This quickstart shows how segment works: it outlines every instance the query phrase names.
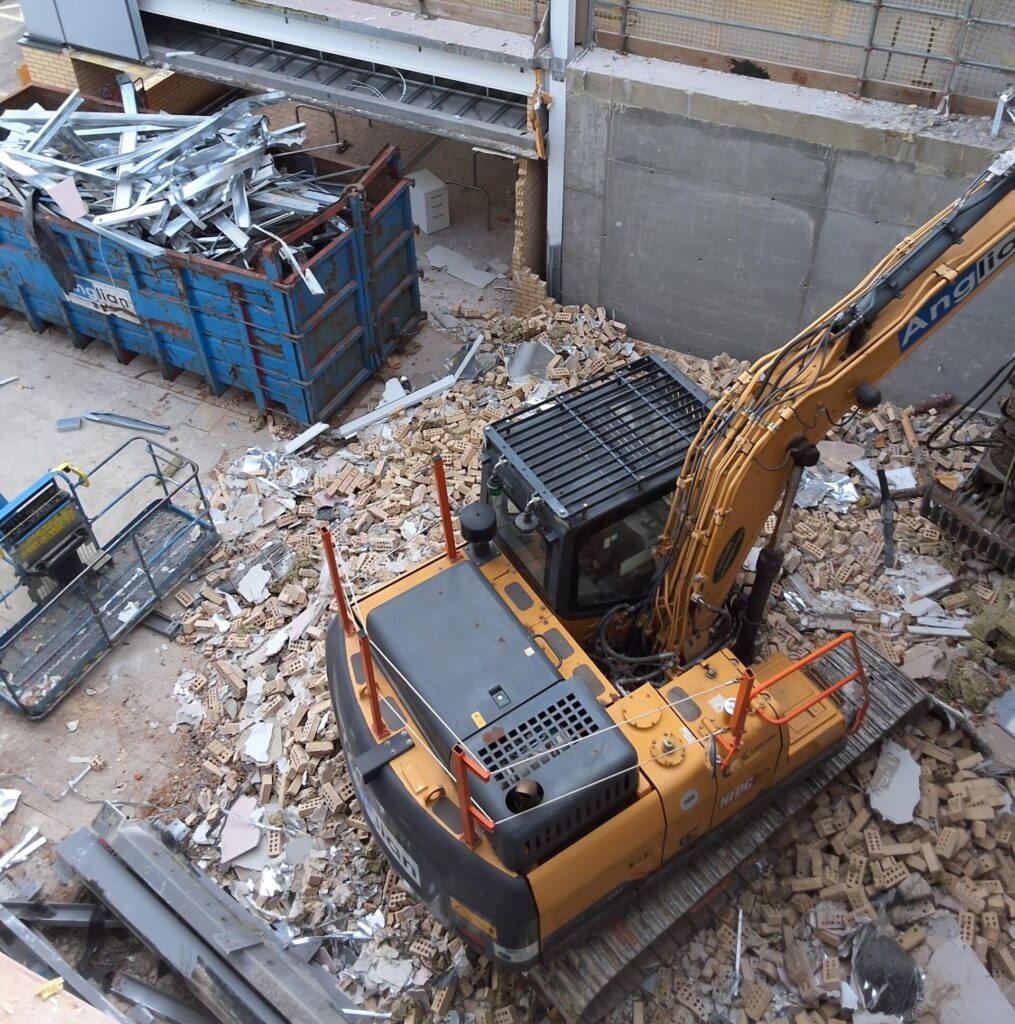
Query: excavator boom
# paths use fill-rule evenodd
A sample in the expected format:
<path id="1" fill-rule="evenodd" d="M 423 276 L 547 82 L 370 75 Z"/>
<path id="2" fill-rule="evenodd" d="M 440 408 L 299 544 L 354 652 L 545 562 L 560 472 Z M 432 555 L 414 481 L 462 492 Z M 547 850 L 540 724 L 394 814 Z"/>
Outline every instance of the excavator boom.
<path id="1" fill-rule="evenodd" d="M 680 652 L 686 660 L 708 645 L 709 632 L 734 583 L 744 556 L 783 494 L 783 508 L 790 508 L 801 469 L 815 457 L 813 446 L 855 406 L 874 406 L 880 399 L 877 385 L 980 289 L 1007 267 L 1015 250 L 1015 150 L 1000 155 L 959 199 L 898 245 L 848 295 L 786 345 L 756 361 L 715 404 L 688 450 L 659 546 L 666 568 L 655 600 L 654 641 L 657 650 Z M 749 645 L 742 645 L 737 653 L 750 661 Z"/>

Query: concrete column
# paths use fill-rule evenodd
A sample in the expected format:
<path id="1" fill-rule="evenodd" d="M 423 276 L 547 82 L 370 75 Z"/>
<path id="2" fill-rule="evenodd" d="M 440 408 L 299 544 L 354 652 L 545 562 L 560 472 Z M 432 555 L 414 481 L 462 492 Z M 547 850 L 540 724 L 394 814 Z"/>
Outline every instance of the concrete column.
<path id="1" fill-rule="evenodd" d="M 550 0 L 550 73 L 544 89 L 552 98 L 549 114 L 547 205 L 547 242 L 546 275 L 548 293 L 555 298 L 560 298 L 561 276 L 561 252 L 563 229 L 563 213 L 566 106 L 566 68 L 575 53 L 576 11 L 579 0 Z"/>

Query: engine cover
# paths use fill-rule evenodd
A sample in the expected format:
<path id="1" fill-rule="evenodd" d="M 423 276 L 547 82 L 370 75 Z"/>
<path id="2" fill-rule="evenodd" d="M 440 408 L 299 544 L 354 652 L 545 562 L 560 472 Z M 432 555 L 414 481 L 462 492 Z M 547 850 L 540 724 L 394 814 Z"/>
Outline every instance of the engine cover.
<path id="1" fill-rule="evenodd" d="M 498 824 L 489 839 L 503 864 L 512 871 L 524 871 L 593 828 L 634 797 L 637 786 L 637 753 L 579 679 L 564 679 L 474 563 L 465 559 L 396 595 L 369 613 L 367 626 L 382 663 L 389 660 L 398 671 L 388 675 L 421 733 L 447 764 L 456 738 L 461 740 L 473 758 L 492 773 L 488 783 L 469 780 L 474 800 Z"/>

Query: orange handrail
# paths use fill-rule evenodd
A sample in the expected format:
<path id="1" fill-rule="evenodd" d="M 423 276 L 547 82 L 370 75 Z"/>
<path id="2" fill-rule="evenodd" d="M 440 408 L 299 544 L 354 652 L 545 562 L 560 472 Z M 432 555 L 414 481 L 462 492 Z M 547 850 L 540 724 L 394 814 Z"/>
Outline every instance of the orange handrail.
<path id="1" fill-rule="evenodd" d="M 450 562 L 455 562 L 461 557 L 456 548 L 449 500 L 443 461 L 442 457 L 438 455 L 433 457 L 432 463 L 436 489 L 442 523 L 447 556 Z"/>
<path id="2" fill-rule="evenodd" d="M 359 636 L 360 650 L 364 675 L 366 693 L 368 698 L 374 732 L 378 739 L 384 739 L 389 735 L 389 730 L 381 712 L 379 698 L 379 693 L 374 671 L 370 639 L 365 630 L 359 630 Z"/>
<path id="3" fill-rule="evenodd" d="M 490 780 L 490 772 L 469 757 L 462 742 L 457 742 L 451 750 L 452 771 L 456 781 L 462 832 L 458 837 L 470 847 L 475 847 L 477 843 L 474 820 L 479 822 L 487 831 L 494 832 L 495 822 L 473 805 L 471 797 L 468 776 L 470 772 L 476 775 L 483 782 Z"/>
<path id="4" fill-rule="evenodd" d="M 781 727 L 840 690 L 851 682 L 859 680 L 863 693 L 863 701 L 853 721 L 846 730 L 847 735 L 853 735 L 862 727 L 869 705 L 870 693 L 855 634 L 848 631 L 754 687 L 754 673 L 747 668 L 739 681 L 738 695 L 728 728 L 731 737 L 729 741 L 721 734 L 715 734 L 715 744 L 723 750 L 725 755 L 719 763 L 720 769 L 726 773 L 741 746 L 748 713 L 754 713 L 767 724 Z M 846 641 L 850 643 L 856 666 L 855 670 L 813 696 L 781 717 L 771 717 L 752 703 L 769 688 L 809 664 L 823 657 Z"/>
<path id="5" fill-rule="evenodd" d="M 725 772 L 740 748 L 746 725 L 747 715 L 751 709 L 752 686 L 755 680 L 754 673 L 750 668 L 746 668 L 740 679 L 737 697 L 729 728 L 732 738 L 732 742 L 728 742 L 720 735 L 716 735 L 716 742 L 727 752 L 720 765 L 721 770 Z"/>
<path id="6" fill-rule="evenodd" d="M 320 531 L 322 544 L 344 632 L 349 636 L 355 633 L 356 629 L 346 602 L 342 582 L 338 571 L 332 536 L 327 526 L 321 526 Z"/>
<path id="7" fill-rule="evenodd" d="M 850 643 L 856 667 L 853 671 L 835 683 L 827 687 L 781 717 L 772 717 L 757 708 L 753 711 L 768 724 L 778 726 L 786 724 L 854 681 L 859 681 L 863 692 L 863 701 L 853 722 L 847 730 L 848 735 L 854 734 L 862 727 L 869 705 L 870 696 L 868 683 L 854 632 L 847 632 L 834 639 L 760 684 L 751 691 L 750 700 L 754 700 L 772 686 L 802 668 L 826 655 L 831 651 L 845 643 Z"/>

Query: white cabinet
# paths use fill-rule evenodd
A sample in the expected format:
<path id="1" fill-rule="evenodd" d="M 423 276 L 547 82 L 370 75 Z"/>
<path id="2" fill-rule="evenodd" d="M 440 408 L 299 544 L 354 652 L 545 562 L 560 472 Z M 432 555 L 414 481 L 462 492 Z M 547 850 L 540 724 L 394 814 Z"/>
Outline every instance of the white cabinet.
<path id="1" fill-rule="evenodd" d="M 431 234 L 450 226 L 450 214 L 447 184 L 430 171 L 424 169 L 412 172 L 408 176 L 414 181 L 410 191 L 411 210 L 414 221 L 424 233 Z"/>

